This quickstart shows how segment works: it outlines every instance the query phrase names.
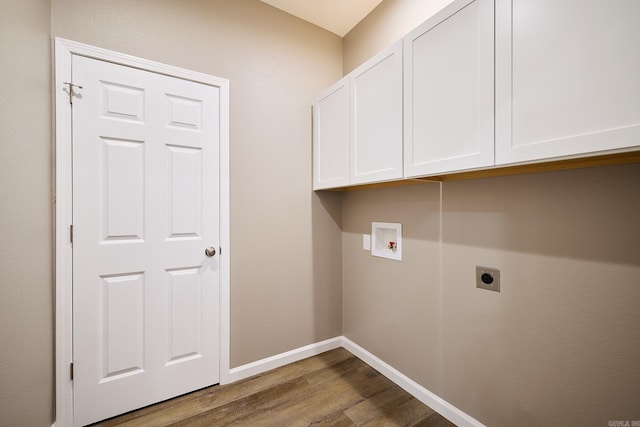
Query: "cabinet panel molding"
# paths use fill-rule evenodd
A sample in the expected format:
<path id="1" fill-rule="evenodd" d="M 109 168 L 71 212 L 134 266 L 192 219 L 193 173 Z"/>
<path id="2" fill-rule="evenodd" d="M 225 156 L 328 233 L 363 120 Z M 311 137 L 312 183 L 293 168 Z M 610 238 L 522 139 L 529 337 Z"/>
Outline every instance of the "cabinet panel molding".
<path id="1" fill-rule="evenodd" d="M 404 37 L 404 134 L 405 138 L 404 157 L 405 177 L 417 177 L 431 174 L 472 169 L 494 165 L 494 5 L 493 0 L 460 0 L 454 2 Z"/>
<path id="2" fill-rule="evenodd" d="M 403 166 L 402 147 L 403 143 L 402 66 L 402 39 L 373 57 L 350 73 L 351 105 L 350 184 L 356 184 L 403 178 Z"/>
<path id="3" fill-rule="evenodd" d="M 322 93 L 314 104 L 313 113 L 313 189 L 316 190 L 349 185 L 349 146 L 350 130 L 349 109 L 350 101 L 349 78 L 343 78 Z"/>
<path id="4" fill-rule="evenodd" d="M 556 158 L 601 154 L 615 150 L 628 150 L 640 146 L 640 28 L 637 18 L 640 14 L 640 3 L 636 0 L 614 0 L 605 2 L 594 0 L 497 0 L 496 21 L 496 95 L 497 99 L 496 160 L 497 164 L 505 164 Z"/>

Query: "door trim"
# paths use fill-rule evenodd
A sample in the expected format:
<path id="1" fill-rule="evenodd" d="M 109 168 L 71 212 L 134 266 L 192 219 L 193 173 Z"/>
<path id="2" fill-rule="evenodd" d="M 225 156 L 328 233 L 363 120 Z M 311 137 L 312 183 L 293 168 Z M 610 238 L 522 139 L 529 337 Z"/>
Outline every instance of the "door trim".
<path id="1" fill-rule="evenodd" d="M 63 82 L 72 82 L 71 65 L 72 55 L 78 55 L 183 79 L 219 88 L 220 92 L 220 243 L 223 250 L 220 257 L 220 384 L 230 383 L 229 355 L 230 351 L 230 253 L 229 186 L 229 81 L 224 79 L 68 40 L 55 37 L 54 48 L 55 152 L 55 378 L 55 426 L 60 427 L 73 426 L 73 383 L 70 378 L 70 364 L 73 360 L 72 321 L 72 245 L 70 241 L 70 227 L 73 217 L 72 194 L 72 117 L 67 86 Z"/>

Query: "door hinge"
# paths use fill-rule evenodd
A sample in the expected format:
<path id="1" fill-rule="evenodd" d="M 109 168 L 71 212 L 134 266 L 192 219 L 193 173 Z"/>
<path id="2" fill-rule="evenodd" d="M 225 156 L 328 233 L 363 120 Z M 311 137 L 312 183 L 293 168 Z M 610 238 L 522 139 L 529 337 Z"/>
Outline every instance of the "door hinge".
<path id="1" fill-rule="evenodd" d="M 70 364 L 70 380 L 73 380 L 74 378 L 74 364 L 72 361 Z"/>
<path id="2" fill-rule="evenodd" d="M 314 131 L 315 127 L 314 118 L 314 106 L 312 103 L 311 108 L 311 138 L 312 142 L 314 138 Z"/>
<path id="3" fill-rule="evenodd" d="M 71 224 L 70 227 L 70 243 L 73 243 L 73 224 Z"/>

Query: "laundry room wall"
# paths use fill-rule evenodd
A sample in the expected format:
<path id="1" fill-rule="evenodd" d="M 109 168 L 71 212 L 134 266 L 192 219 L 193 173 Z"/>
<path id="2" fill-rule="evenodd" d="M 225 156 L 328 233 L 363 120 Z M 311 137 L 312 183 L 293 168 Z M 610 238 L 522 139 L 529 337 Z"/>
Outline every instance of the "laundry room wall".
<path id="1" fill-rule="evenodd" d="M 0 223 L 0 426 L 50 426 L 53 418 L 53 227 L 52 155 L 51 134 L 51 82 L 50 3 L 42 0 L 26 0 L 22 1 L 0 0 L 0 51 L 4 60 L 0 72 Z"/>
<path id="2" fill-rule="evenodd" d="M 52 35 L 230 79 L 231 337 L 231 363 L 233 367 L 339 335 L 341 331 L 340 273 L 329 273 L 339 262 L 340 252 L 320 250 L 339 235 L 339 226 L 325 206 L 339 201 L 327 198 L 321 200 L 311 192 L 311 103 L 316 93 L 342 75 L 342 41 L 339 37 L 256 0 L 231 1 L 160 0 L 124 1 L 52 0 Z"/>
<path id="3" fill-rule="evenodd" d="M 605 425 L 614 420 L 639 420 L 640 372 L 636 358 L 640 351 L 640 206 L 638 191 L 640 164 L 624 165 L 416 185 L 409 187 L 346 192 L 343 199 L 343 333 L 348 337 L 456 407 L 488 426 L 540 425 Z M 345 37 L 345 72 L 390 44 L 434 13 L 443 3 L 433 0 L 386 0 Z M 362 249 L 362 234 L 371 232 L 371 221 L 399 222 L 403 224 L 403 262 L 377 258 Z M 474 268 L 478 265 L 501 269 L 501 293 L 476 289 Z"/>

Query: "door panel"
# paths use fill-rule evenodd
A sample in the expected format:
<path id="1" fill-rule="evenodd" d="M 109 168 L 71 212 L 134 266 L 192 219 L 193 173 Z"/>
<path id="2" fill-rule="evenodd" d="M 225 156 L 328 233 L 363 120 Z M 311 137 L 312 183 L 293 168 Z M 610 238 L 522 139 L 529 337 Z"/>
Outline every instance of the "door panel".
<path id="1" fill-rule="evenodd" d="M 169 157 L 168 175 L 170 180 L 169 187 L 169 213 L 170 217 L 169 234 L 168 239 L 197 238 L 201 236 L 202 186 L 202 151 L 198 148 L 169 146 L 167 153 Z"/>
<path id="2" fill-rule="evenodd" d="M 169 314 L 170 319 L 169 364 L 179 363 L 188 359 L 201 356 L 202 351 L 202 343 L 200 331 L 201 327 L 199 320 L 202 316 L 201 294 L 202 290 L 202 278 L 198 267 L 166 271 L 169 284 L 170 293 Z"/>
<path id="3" fill-rule="evenodd" d="M 102 180 L 104 184 L 103 200 L 101 202 L 107 211 L 103 216 L 103 242 L 110 241 L 138 240 L 142 241 L 144 237 L 144 194 L 145 190 L 144 171 L 145 157 L 143 141 L 124 140 L 101 137 L 99 143 L 102 147 L 102 164 L 100 169 L 103 173 Z"/>
<path id="4" fill-rule="evenodd" d="M 350 131 L 350 185 L 359 184 L 395 179 L 403 177 L 402 142 L 402 39 L 379 53 L 354 70 L 349 76 L 351 96 L 350 111 L 351 124 Z"/>
<path id="5" fill-rule="evenodd" d="M 404 39 L 404 96 L 405 114 L 404 171 L 407 178 L 481 168 L 494 165 L 494 11 L 493 0 L 460 0 L 452 3 L 426 22 L 409 33 Z"/>
<path id="6" fill-rule="evenodd" d="M 350 181 L 349 174 L 350 163 L 349 158 L 350 121 L 349 117 L 350 99 L 349 78 L 345 77 L 322 93 L 314 105 L 313 148 L 313 172 L 314 178 L 313 189 L 317 190 L 348 185 Z"/>
<path id="7" fill-rule="evenodd" d="M 84 88 L 73 104 L 73 216 L 74 227 L 73 262 L 74 414 L 76 424 L 86 424 L 217 383 L 219 379 L 219 270 L 217 256 L 205 257 L 204 248 L 219 244 L 219 89 L 214 87 L 79 56 L 73 56 L 73 82 Z"/>
<path id="8" fill-rule="evenodd" d="M 100 303 L 102 310 L 101 320 L 104 325 L 104 332 L 101 337 L 103 342 L 99 343 L 107 351 L 102 362 L 103 381 L 110 381 L 123 376 L 141 373 L 144 365 L 144 332 L 143 325 L 145 277 L 143 273 L 134 273 L 101 277 L 102 297 Z"/>

